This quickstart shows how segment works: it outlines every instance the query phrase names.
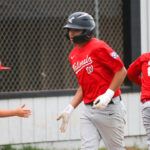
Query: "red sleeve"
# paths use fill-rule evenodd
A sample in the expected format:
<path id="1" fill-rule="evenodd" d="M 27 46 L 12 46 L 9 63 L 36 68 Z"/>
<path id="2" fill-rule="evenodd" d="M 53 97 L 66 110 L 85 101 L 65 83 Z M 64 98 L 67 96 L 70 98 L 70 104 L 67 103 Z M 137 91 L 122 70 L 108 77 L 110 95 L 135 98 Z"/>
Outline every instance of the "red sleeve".
<path id="1" fill-rule="evenodd" d="M 139 85 L 140 87 L 141 85 L 141 75 L 140 77 L 141 71 L 141 57 L 140 57 L 134 61 L 129 67 L 127 71 L 127 75 L 130 80 L 135 83 Z"/>
<path id="2" fill-rule="evenodd" d="M 97 50 L 97 54 L 96 52 L 98 58 L 100 62 L 115 73 L 119 71 L 124 65 L 120 58 L 118 54 L 113 50 L 105 43 L 104 42 L 102 48 L 101 46 L 99 50 Z"/>

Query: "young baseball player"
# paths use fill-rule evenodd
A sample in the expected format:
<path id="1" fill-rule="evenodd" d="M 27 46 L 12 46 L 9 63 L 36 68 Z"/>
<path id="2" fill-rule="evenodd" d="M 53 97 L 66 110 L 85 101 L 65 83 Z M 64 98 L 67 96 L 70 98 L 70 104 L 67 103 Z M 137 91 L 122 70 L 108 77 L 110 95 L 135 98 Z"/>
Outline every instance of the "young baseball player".
<path id="1" fill-rule="evenodd" d="M 62 123 L 60 128 L 61 132 L 65 132 L 68 124 L 69 119 L 72 113 L 77 106 L 83 101 L 84 103 L 84 109 L 83 113 L 81 117 L 81 150 L 98 150 L 99 144 L 102 138 L 108 150 L 124 150 L 124 137 L 125 115 L 126 112 L 120 96 L 121 92 L 119 88 L 123 81 L 126 75 L 126 70 L 121 60 L 115 51 L 113 50 L 103 41 L 93 38 L 95 27 L 95 23 L 93 17 L 87 13 L 83 12 L 75 12 L 69 16 L 67 23 L 64 27 L 67 31 L 67 37 L 75 46 L 69 56 L 70 63 L 75 74 L 78 79 L 79 87 L 72 101 L 57 118 L 58 120 L 62 119 Z"/>
<path id="2" fill-rule="evenodd" d="M 129 79 L 141 87 L 141 98 L 140 98 L 142 106 L 142 114 L 143 122 L 147 135 L 147 141 L 149 149 L 150 150 L 150 53 L 144 53 L 132 63 L 129 67 L 127 71 L 127 75 Z M 141 75 L 142 73 L 142 77 Z"/>

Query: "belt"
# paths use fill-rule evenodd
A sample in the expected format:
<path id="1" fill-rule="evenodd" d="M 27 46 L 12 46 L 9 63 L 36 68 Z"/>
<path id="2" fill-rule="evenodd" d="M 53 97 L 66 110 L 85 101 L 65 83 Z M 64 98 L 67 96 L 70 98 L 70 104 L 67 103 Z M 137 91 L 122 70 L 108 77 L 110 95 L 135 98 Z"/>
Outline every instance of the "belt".
<path id="1" fill-rule="evenodd" d="M 144 98 L 146 99 L 142 99 L 141 102 L 144 103 L 148 101 L 150 101 L 150 98 Z"/>
<path id="2" fill-rule="evenodd" d="M 116 101 L 114 100 L 119 98 L 120 102 L 122 99 L 120 95 L 116 97 L 111 99 L 111 101 L 107 104 L 109 105 L 110 104 L 114 104 L 113 100 L 114 101 Z M 86 105 L 90 105 L 93 106 L 94 101 L 93 101 L 89 103 L 86 103 Z M 150 100 L 150 99 L 149 98 L 149 100 Z"/>

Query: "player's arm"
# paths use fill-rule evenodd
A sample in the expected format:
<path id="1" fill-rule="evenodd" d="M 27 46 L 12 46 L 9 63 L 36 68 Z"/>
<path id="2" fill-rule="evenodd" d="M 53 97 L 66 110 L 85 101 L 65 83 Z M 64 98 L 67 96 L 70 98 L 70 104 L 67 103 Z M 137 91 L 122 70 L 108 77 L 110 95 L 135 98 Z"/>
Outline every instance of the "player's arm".
<path id="1" fill-rule="evenodd" d="M 109 87 L 104 94 L 101 95 L 97 97 L 95 101 L 94 102 L 93 108 L 102 109 L 104 109 L 106 107 L 113 97 L 115 92 L 120 86 L 124 80 L 126 75 L 126 71 L 125 67 L 123 67 L 118 71 L 116 72 Z"/>
<path id="2" fill-rule="evenodd" d="M 12 110 L 2 110 L 1 108 L 0 113 L 0 117 L 9 117 L 13 116 L 24 117 L 26 118 L 30 116 L 31 115 L 31 111 L 28 109 L 23 109 L 25 106 L 25 104 L 20 107 L 16 109 Z"/>
<path id="3" fill-rule="evenodd" d="M 132 63 L 129 67 L 127 71 L 127 75 L 130 80 L 140 86 L 141 86 L 141 82 L 142 84 L 141 79 L 141 75 L 140 77 L 141 72 L 140 57 Z"/>
<path id="4" fill-rule="evenodd" d="M 114 75 L 111 82 L 110 81 L 109 86 L 105 93 L 99 96 L 95 99 L 93 107 L 99 109 L 104 109 L 108 104 L 110 102 L 114 95 L 116 90 L 119 88 L 123 81 L 126 75 L 126 70 L 118 54 L 114 51 L 106 44 L 104 42 L 104 47 L 98 51 L 100 52 L 97 55 L 101 58 L 98 60 L 105 66 L 107 66 L 113 73 L 114 71 Z M 99 56 L 104 56 L 102 57 Z"/>
<path id="5" fill-rule="evenodd" d="M 73 99 L 70 104 L 75 108 L 82 102 L 83 93 L 82 92 L 82 87 L 80 86 L 77 91 Z"/>
<path id="6" fill-rule="evenodd" d="M 71 102 L 64 110 L 58 117 L 57 120 L 58 120 L 62 119 L 62 123 L 60 128 L 61 132 L 65 132 L 66 131 L 69 120 L 70 117 L 75 108 L 82 102 L 82 94 L 83 96 L 82 91 L 82 87 L 80 86 L 77 91 L 72 101 Z"/>
<path id="7" fill-rule="evenodd" d="M 122 67 L 118 72 L 116 72 L 110 85 L 109 88 L 110 89 L 115 92 L 120 86 L 123 82 L 126 76 L 127 72 L 125 68 L 126 67 Z"/>

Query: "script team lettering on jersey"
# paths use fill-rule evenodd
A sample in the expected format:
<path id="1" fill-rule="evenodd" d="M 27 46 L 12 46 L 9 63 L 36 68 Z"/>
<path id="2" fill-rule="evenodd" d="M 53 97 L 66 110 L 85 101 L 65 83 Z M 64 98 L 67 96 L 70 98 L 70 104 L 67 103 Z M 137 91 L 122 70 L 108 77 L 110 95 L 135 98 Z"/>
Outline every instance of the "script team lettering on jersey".
<path id="1" fill-rule="evenodd" d="M 72 66 L 73 69 L 76 74 L 78 74 L 78 72 L 79 72 L 86 66 L 90 64 L 92 64 L 93 60 L 92 62 L 91 56 L 90 58 L 87 54 L 86 58 L 80 61 L 75 62 Z"/>

